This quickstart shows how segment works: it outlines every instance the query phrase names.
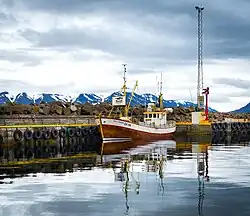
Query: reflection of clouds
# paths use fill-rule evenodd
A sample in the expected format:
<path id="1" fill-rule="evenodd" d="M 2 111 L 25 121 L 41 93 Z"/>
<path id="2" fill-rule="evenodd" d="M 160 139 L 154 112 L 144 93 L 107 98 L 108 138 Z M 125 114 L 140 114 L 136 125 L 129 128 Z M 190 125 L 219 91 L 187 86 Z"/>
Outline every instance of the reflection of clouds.
<path id="1" fill-rule="evenodd" d="M 90 211 L 91 215 L 122 215 L 124 208 L 124 195 L 122 191 L 120 182 L 114 182 L 112 170 L 108 169 L 104 170 L 100 169 L 96 169 L 93 171 L 88 171 L 68 173 L 64 176 L 56 176 L 52 174 L 40 174 L 36 177 L 28 177 L 17 179 L 13 185 L 8 185 L 1 188 L 2 195 L 0 199 L 0 215 L 17 216 L 15 215 L 26 216 L 31 216 L 35 209 L 36 215 L 57 215 L 58 211 L 63 212 L 64 205 L 68 205 L 68 208 L 64 215 L 69 212 L 75 215 L 73 212 L 82 211 L 83 216 Z M 140 178 L 141 189 L 139 197 L 135 192 L 135 182 L 130 182 L 128 198 L 130 206 L 130 213 L 139 214 L 142 210 L 150 212 L 155 211 L 162 208 L 162 202 L 158 202 L 160 198 L 157 194 L 157 186 L 154 173 L 141 173 Z M 172 185 L 171 193 L 166 194 L 166 200 L 171 200 L 170 206 L 176 206 L 181 204 L 186 205 L 188 202 L 187 192 L 182 190 L 180 186 L 175 186 L 176 180 L 168 182 Z M 72 205 L 77 206 L 77 209 L 70 209 Z"/>
<path id="2" fill-rule="evenodd" d="M 147 153 L 148 153 L 153 150 L 151 149 L 168 148 L 176 148 L 176 141 L 172 140 L 161 140 L 159 141 L 153 142 L 147 145 L 143 145 L 135 148 L 130 149 L 129 152 L 130 154 Z"/>
<path id="3" fill-rule="evenodd" d="M 250 186 L 250 159 L 250 148 L 248 147 L 233 146 L 233 147 L 224 146 L 220 146 L 213 149 L 216 149 L 216 151 L 210 151 L 212 152 L 209 158 L 209 171 L 211 178 L 212 181 L 221 182 L 235 183 L 236 184 L 246 186 Z"/>
<path id="4" fill-rule="evenodd" d="M 210 148 L 208 158 L 208 172 L 212 182 L 233 183 L 241 185 L 245 185 L 250 186 L 250 148 L 241 146 L 214 146 Z M 175 159 L 167 162 L 164 168 L 164 173 L 165 171 L 167 177 L 197 178 L 197 155 L 195 152 L 192 157 L 194 159 Z"/>
<path id="5" fill-rule="evenodd" d="M 94 168 L 93 170 L 83 171 L 77 171 L 73 173 L 67 173 L 63 176 L 59 176 L 52 174 L 38 174 L 37 177 L 31 177 L 17 178 L 12 185 L 1 185 L 0 188 L 1 192 L 0 201 L 0 215 L 6 215 L 10 216 L 15 215 L 19 215 L 28 216 L 31 206 L 40 203 L 52 202 L 58 200 L 62 200 L 89 201 L 93 201 L 102 198 L 102 195 L 106 193 L 118 193 L 120 188 L 118 184 L 114 183 L 114 175 L 112 169 L 102 169 Z M 42 208 L 40 212 L 44 212 Z M 8 182 L 8 179 L 4 180 Z"/>
<path id="6" fill-rule="evenodd" d="M 180 159 L 175 159 L 167 162 L 167 163 L 164 167 L 163 173 L 164 171 L 166 178 L 172 177 L 189 178 L 197 178 L 197 163 L 196 158 L 192 159 L 184 159 L 186 160 Z"/>
<path id="7" fill-rule="evenodd" d="M 14 183 L 11 185 L 1 185 L 0 188 L 11 188 L 23 186 L 33 184 L 31 185 L 39 184 L 37 185 L 44 184 L 54 184 L 75 183 L 84 183 L 82 184 L 89 183 L 110 183 L 114 182 L 113 170 L 108 168 L 104 169 L 98 168 L 94 168 L 91 170 L 83 170 L 81 171 L 75 170 L 75 172 L 70 173 L 70 172 L 60 175 L 40 173 L 33 177 L 31 176 L 22 178 L 18 178 L 14 179 Z M 101 174 L 102 178 L 98 178 Z M 10 180 L 6 178 L 5 181 L 6 181 Z"/>

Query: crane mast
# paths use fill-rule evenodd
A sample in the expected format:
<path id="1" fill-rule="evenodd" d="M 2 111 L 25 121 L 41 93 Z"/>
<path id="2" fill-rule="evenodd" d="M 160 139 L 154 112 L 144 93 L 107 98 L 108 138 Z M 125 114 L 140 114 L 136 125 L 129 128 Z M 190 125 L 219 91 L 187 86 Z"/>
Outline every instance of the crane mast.
<path id="1" fill-rule="evenodd" d="M 197 108 L 199 109 L 203 109 L 204 107 L 204 101 L 202 96 L 203 82 L 203 16 L 202 12 L 204 9 L 204 7 L 196 6 L 195 7 L 196 11 L 197 9 L 198 19 L 198 30 L 197 34 L 198 44 L 198 57 L 197 62 L 198 68 L 197 87 Z"/>

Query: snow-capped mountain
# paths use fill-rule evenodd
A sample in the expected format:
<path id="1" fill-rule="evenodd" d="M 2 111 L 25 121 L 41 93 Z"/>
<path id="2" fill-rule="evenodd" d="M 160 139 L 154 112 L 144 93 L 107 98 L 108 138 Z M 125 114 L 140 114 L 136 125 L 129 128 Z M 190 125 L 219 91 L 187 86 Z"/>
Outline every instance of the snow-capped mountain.
<path id="1" fill-rule="evenodd" d="M 30 95 L 25 92 L 19 93 L 15 95 L 11 95 L 10 93 L 5 91 L 0 93 L 0 104 L 12 102 L 19 104 L 29 104 L 34 103 L 38 104 L 42 102 L 47 103 L 58 101 L 67 102 L 71 101 L 71 102 L 83 104 L 87 102 L 94 104 L 102 102 L 103 100 L 101 97 L 95 94 L 90 94 L 82 93 L 77 96 L 68 96 L 60 94 L 43 93 L 35 95 Z M 158 98 L 156 95 L 147 93 L 139 95 L 135 93 L 133 99 L 132 97 L 131 106 L 140 105 L 146 105 L 151 102 L 157 102 Z M 163 100 L 164 107 L 186 107 L 195 106 L 195 104 L 191 102 L 178 100 Z M 104 98 L 104 102 L 111 102 L 113 96 L 118 96 L 121 94 L 118 92 L 113 92 L 109 97 Z M 132 92 L 127 92 L 127 102 L 130 100 Z M 209 108 L 210 112 L 216 112 L 216 110 Z"/>
<path id="2" fill-rule="evenodd" d="M 250 103 L 248 103 L 248 104 L 244 106 L 239 109 L 232 111 L 230 112 L 235 113 L 250 113 Z"/>
<path id="3" fill-rule="evenodd" d="M 157 96 L 153 94 L 147 93 L 141 95 L 134 93 L 134 96 L 131 102 L 131 106 L 134 106 L 139 104 L 142 105 L 146 105 L 149 103 L 154 102 L 158 102 L 158 98 Z M 165 100 L 163 99 L 164 108 L 165 107 L 171 108 L 178 107 L 183 107 L 187 108 L 190 107 L 194 107 L 197 105 L 191 102 L 180 100 Z M 111 102 L 113 96 L 118 96 L 121 94 L 118 92 L 114 92 L 109 96 L 105 98 L 105 102 Z M 131 97 L 131 92 L 127 92 L 127 103 L 128 103 Z M 209 111 L 212 112 L 217 112 L 216 110 L 209 107 Z"/>

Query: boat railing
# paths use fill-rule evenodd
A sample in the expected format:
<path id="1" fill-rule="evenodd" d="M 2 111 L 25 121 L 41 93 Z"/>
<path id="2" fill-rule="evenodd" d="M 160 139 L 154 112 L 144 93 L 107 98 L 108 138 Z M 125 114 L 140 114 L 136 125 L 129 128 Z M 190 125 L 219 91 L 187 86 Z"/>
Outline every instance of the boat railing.
<path id="1" fill-rule="evenodd" d="M 139 125 L 148 127 L 153 128 L 163 129 L 167 128 L 176 127 L 176 122 L 171 120 L 169 121 L 167 121 L 166 124 L 154 125 L 156 124 L 152 123 L 147 124 L 144 122 L 139 122 Z"/>

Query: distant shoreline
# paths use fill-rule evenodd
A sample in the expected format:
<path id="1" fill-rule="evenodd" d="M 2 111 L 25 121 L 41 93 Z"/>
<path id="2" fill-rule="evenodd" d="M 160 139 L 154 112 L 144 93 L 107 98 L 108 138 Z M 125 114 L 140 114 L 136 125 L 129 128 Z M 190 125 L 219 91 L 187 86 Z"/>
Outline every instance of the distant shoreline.
<path id="1" fill-rule="evenodd" d="M 15 116 L 17 117 L 22 115 L 29 116 L 39 116 L 39 118 L 45 116 L 80 116 L 95 116 L 101 113 L 103 116 L 107 116 L 112 107 L 110 103 L 103 102 L 94 105 L 89 103 L 81 104 L 74 104 L 61 102 L 57 102 L 34 104 L 26 105 L 28 104 L 16 104 L 12 103 L 4 104 L 0 105 L 0 114 L 1 118 Z M 192 107 L 188 108 L 180 107 L 175 108 L 171 108 L 174 110 L 168 113 L 168 119 L 173 120 L 177 122 L 191 122 L 191 113 L 195 110 Z M 223 121 L 225 118 L 250 119 L 250 114 L 245 113 L 231 113 L 213 112 L 209 112 L 209 119 L 212 121 Z M 130 113 L 133 117 L 137 117 L 142 118 L 146 107 L 140 106 L 135 106 L 130 108 Z M 119 111 L 115 114 L 119 115 Z"/>

